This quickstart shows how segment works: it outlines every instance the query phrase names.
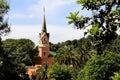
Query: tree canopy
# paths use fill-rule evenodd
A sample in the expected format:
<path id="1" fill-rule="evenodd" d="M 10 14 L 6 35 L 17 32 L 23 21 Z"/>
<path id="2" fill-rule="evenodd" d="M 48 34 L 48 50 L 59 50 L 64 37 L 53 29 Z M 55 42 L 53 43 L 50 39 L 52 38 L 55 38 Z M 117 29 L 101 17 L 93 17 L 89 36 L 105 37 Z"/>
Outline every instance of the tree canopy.
<path id="1" fill-rule="evenodd" d="M 0 79 L 3 79 L 4 77 L 4 80 L 12 79 L 13 80 L 27 80 L 29 79 L 27 74 L 26 73 L 27 69 L 26 71 L 26 66 L 28 66 L 32 65 L 32 60 L 35 54 L 34 47 L 35 49 L 35 46 L 33 42 L 31 40 L 27 39 L 6 39 L 6 40 L 1 43 L 3 43 L 2 46 L 4 52 L 0 55 L 4 56 L 1 58 L 3 62 L 3 64 L 1 64 L 0 69 L 1 67 L 0 73 L 1 77 L 0 75 Z"/>
<path id="2" fill-rule="evenodd" d="M 72 74 L 71 76 L 72 73 L 71 68 L 64 65 L 61 66 L 59 63 L 54 63 L 48 72 L 48 76 L 49 80 L 71 80 L 72 78 Z"/>
<path id="3" fill-rule="evenodd" d="M 79 11 L 74 13 L 70 13 L 70 16 L 66 17 L 69 19 L 69 22 L 67 23 L 71 24 L 73 23 L 76 28 L 77 26 L 77 29 L 87 28 L 88 26 L 92 26 L 92 28 L 88 30 L 88 31 L 84 34 L 89 33 L 95 37 L 95 41 L 94 43 L 97 49 L 96 49 L 98 52 L 98 54 L 102 54 L 103 49 L 105 48 L 106 44 L 110 42 L 117 37 L 117 33 L 116 32 L 120 27 L 120 1 L 118 0 L 98 0 L 100 1 L 96 0 L 77 0 L 77 3 L 82 5 L 84 7 L 81 9 L 85 9 L 90 10 L 94 13 L 90 16 L 88 17 L 81 15 L 83 16 L 79 16 Z"/>
<path id="4" fill-rule="evenodd" d="M 5 39 L 7 40 L 3 41 L 3 47 L 5 54 L 6 54 L 10 57 L 14 58 L 14 61 L 18 61 L 15 63 L 22 62 L 28 66 L 32 65 L 32 58 L 35 57 L 33 56 L 37 54 L 35 50 L 35 45 L 31 40 L 27 39 Z"/>
<path id="5" fill-rule="evenodd" d="M 1 35 L 3 35 L 10 31 L 9 25 L 8 24 L 7 20 L 5 20 L 5 16 L 7 13 L 9 9 L 9 4 L 8 4 L 7 0 L 0 0 L 0 68 L 1 70 L 0 70 L 0 79 L 2 80 L 3 78 L 4 80 L 8 80 L 6 76 L 7 75 L 7 72 L 9 74 L 10 71 L 11 71 L 11 74 L 10 75 L 8 75 L 8 78 L 10 78 L 11 75 L 13 75 L 13 72 L 12 69 L 8 71 L 9 66 L 12 66 L 12 64 L 7 64 L 5 58 L 4 58 L 5 57 L 4 51 L 2 46 L 2 41 L 1 41 L 2 39 L 1 39 Z M 15 75 L 16 78 L 16 75 Z M 8 65 L 6 66 L 6 65 Z M 6 71 L 4 72 L 4 71 Z M 7 67 L 8 66 L 8 67 Z M 12 79 L 12 78 L 11 78 Z"/>
<path id="6" fill-rule="evenodd" d="M 100 55 L 98 55 L 89 60 L 83 69 L 79 72 L 78 79 L 79 80 L 111 80 L 111 76 L 115 75 L 114 74 L 114 72 L 116 72 L 120 70 L 120 54 L 118 54 L 111 52 L 104 52 L 104 54 Z"/>

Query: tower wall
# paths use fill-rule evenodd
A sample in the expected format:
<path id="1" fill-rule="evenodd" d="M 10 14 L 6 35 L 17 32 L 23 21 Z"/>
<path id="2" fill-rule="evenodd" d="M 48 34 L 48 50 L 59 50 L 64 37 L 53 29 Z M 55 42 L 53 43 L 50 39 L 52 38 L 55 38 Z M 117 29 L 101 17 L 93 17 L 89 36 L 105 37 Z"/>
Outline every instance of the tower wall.
<path id="1" fill-rule="evenodd" d="M 45 47 L 41 46 L 43 47 L 39 47 L 39 56 L 42 58 L 48 57 L 50 52 L 49 47 Z"/>

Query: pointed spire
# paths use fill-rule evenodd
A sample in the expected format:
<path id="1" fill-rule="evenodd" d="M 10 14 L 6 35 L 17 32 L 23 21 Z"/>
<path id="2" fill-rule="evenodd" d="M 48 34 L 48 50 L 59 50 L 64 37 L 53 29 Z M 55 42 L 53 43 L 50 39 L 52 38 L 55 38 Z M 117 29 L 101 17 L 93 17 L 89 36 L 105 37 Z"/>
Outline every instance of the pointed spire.
<path id="1" fill-rule="evenodd" d="M 45 8 L 43 8 L 44 16 L 43 16 L 42 29 L 42 33 L 45 33 L 43 32 L 47 33 L 46 23 L 45 14 Z"/>

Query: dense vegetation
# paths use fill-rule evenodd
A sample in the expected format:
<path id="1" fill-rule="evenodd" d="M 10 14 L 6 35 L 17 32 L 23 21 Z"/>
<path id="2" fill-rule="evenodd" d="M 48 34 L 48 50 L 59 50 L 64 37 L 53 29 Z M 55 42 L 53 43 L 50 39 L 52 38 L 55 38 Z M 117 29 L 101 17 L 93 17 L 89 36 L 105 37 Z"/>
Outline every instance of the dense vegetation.
<path id="1" fill-rule="evenodd" d="M 90 16 L 86 16 L 80 15 L 79 17 L 79 11 L 74 13 L 70 13 L 70 16 L 66 17 L 69 19 L 69 24 L 74 24 L 74 26 L 78 29 L 84 29 L 90 26 L 92 26 L 92 28 L 88 30 L 85 34 L 89 33 L 91 35 L 95 38 L 95 41 L 92 43 L 94 43 L 98 54 L 102 54 L 104 49 L 106 46 L 106 44 L 110 42 L 117 37 L 117 33 L 116 32 L 120 27 L 120 1 L 118 0 L 98 0 L 100 1 L 96 0 L 77 0 L 77 3 L 83 6 L 82 10 L 83 9 L 84 10 L 85 9 L 90 10 L 94 13 Z"/>
<path id="2" fill-rule="evenodd" d="M 5 76 L 4 80 L 8 80 L 9 78 L 13 80 L 29 80 L 29 78 L 27 74 L 26 73 L 27 69 L 26 71 L 26 66 L 30 66 L 34 64 L 32 63 L 33 55 L 34 57 L 37 53 L 36 54 L 37 50 L 36 52 L 35 47 L 34 43 L 30 40 L 28 39 L 6 39 L 6 40 L 2 42 L 2 45 L 4 53 L 4 59 L 3 57 L 4 61 L 4 66 L 2 70 L 0 71 L 4 71 L 1 73 Z"/>
<path id="3" fill-rule="evenodd" d="M 105 75 L 108 75 L 108 74 L 103 71 L 107 71 L 106 72 L 110 71 L 112 75 L 108 76 L 110 79 L 115 78 L 113 77 L 111 78 L 114 74 L 110 69 L 111 69 L 111 65 L 113 69 L 112 69 L 117 75 L 117 71 L 118 69 L 119 71 L 119 55 L 120 45 L 119 47 L 120 41 L 120 36 L 117 37 L 117 38 L 107 45 L 105 51 L 112 51 L 110 52 L 106 52 L 105 54 L 96 56 L 96 52 L 91 42 L 91 40 L 93 40 L 95 39 L 91 36 L 86 37 L 88 38 L 83 38 L 78 40 L 74 40 L 70 41 L 70 40 L 60 43 L 56 44 L 50 43 L 51 45 L 50 47 L 52 52 L 53 51 L 56 52 L 55 58 L 55 62 L 49 70 L 45 67 L 45 69 L 40 67 L 37 71 L 37 73 L 33 76 L 35 80 L 39 79 L 43 80 L 43 78 L 45 78 L 44 80 L 49 79 L 47 78 L 51 79 L 60 80 L 61 78 L 64 80 L 77 80 L 77 75 L 78 77 L 78 80 L 82 80 L 81 76 L 78 76 L 82 74 L 84 73 L 82 73 L 85 69 L 85 71 L 89 71 L 88 69 L 93 67 L 93 69 L 91 72 L 97 75 L 94 70 L 94 67 L 102 64 L 103 66 L 100 67 L 102 67 L 98 73 L 101 75 L 100 73 L 101 71 L 105 73 L 104 74 L 104 76 L 101 77 L 106 77 Z M 23 80 L 27 80 L 28 78 L 28 76 L 24 73 L 26 73 L 26 69 L 25 66 L 33 65 L 32 64 L 32 60 L 33 56 L 37 55 L 37 51 L 34 44 L 31 40 L 27 39 L 8 39 L 4 41 L 2 45 L 5 55 L 4 59 L 7 66 L 6 67 L 10 67 L 3 70 L 8 72 L 4 74 L 8 74 L 10 75 L 9 79 L 12 75 L 13 79 L 13 80 L 18 79 Z M 83 80 L 89 78 L 89 77 L 90 72 L 84 72 L 85 76 L 88 75 L 88 77 L 84 77 Z M 12 74 L 14 73 L 20 73 L 16 75 L 19 77 L 15 77 L 15 74 Z M 21 74 L 22 75 L 24 75 L 20 78 L 19 74 Z M 98 67 L 96 67 L 96 70 L 98 70 Z M 109 65 L 106 66 L 107 62 Z M 91 79 L 96 78 L 94 77 L 90 79 L 93 80 Z M 89 73 L 89 74 L 85 74 L 85 73 Z M 44 77 L 46 74 L 46 78 Z M 104 61 L 105 59 L 107 61 Z M 113 66 L 114 63 L 115 66 Z M 82 75 L 83 78 L 84 75 Z M 110 53 L 113 52 L 115 53 Z M 90 58 L 93 57 L 92 59 Z M 115 71 L 114 68 L 116 69 Z M 102 59 L 103 61 L 101 61 Z M 105 65 L 103 65 L 104 63 Z M 87 67 L 85 66 L 87 65 Z M 5 66 L 3 67 L 5 68 Z M 69 74 L 69 78 L 68 76 Z M 116 54 L 117 53 L 119 54 Z M 87 64 L 86 63 L 87 61 Z M 99 63 L 101 64 L 98 64 Z M 7 65 L 8 64 L 10 65 Z M 107 67 L 108 66 L 110 67 Z M 117 68 L 116 67 L 117 65 Z M 116 78 L 116 75 L 115 76 Z"/>
<path id="4" fill-rule="evenodd" d="M 91 10 L 93 13 L 92 15 L 88 16 L 79 15 L 79 11 L 74 13 L 70 13 L 70 16 L 66 17 L 69 19 L 68 23 L 70 24 L 74 24 L 74 26 L 78 29 L 84 29 L 90 26 L 92 27 L 84 34 L 84 35 L 88 34 L 92 36 L 93 36 L 94 40 L 92 41 L 91 42 L 94 48 L 97 52 L 96 56 L 94 56 L 90 59 L 89 59 L 81 70 L 80 71 L 77 80 L 104 80 L 119 79 L 119 77 L 113 76 L 114 74 L 114 72 L 116 72 L 116 74 L 118 74 L 120 73 L 115 71 L 118 71 L 120 70 L 120 62 L 119 53 L 120 55 L 119 48 L 119 44 L 118 47 L 116 47 L 114 46 L 117 46 L 117 40 L 114 39 L 118 38 L 117 30 L 120 28 L 120 0 L 77 0 L 77 4 L 81 4 L 83 6 L 82 10 L 87 9 L 87 10 Z M 114 77 L 111 77 L 112 76 Z"/>
<path id="5" fill-rule="evenodd" d="M 14 58 L 14 60 L 16 64 L 20 62 L 21 64 L 21 62 L 28 66 L 32 65 L 33 64 L 32 61 L 33 57 L 37 54 L 37 51 L 35 49 L 35 45 L 31 40 L 27 39 L 7 39 L 3 41 L 3 49 L 5 53 L 6 54 L 10 57 L 8 58 Z"/>
<path id="6" fill-rule="evenodd" d="M 80 71 L 78 76 L 78 80 L 111 80 L 111 76 L 113 76 L 114 72 L 116 72 L 120 70 L 120 54 L 118 54 L 111 52 L 105 52 L 100 56 L 101 55 L 97 55 L 88 61 L 84 68 Z"/>
<path id="7" fill-rule="evenodd" d="M 4 50 L 3 51 L 2 45 L 1 36 L 9 32 L 10 30 L 7 20 L 6 21 L 4 16 L 7 14 L 7 13 L 9 9 L 9 6 L 6 0 L 0 0 L 0 80 L 5 79 L 3 80 L 8 80 L 12 74 L 8 73 L 13 71 L 8 70 L 10 71 L 6 72 L 8 71 L 6 70 L 9 66 L 7 68 L 8 63 L 6 66 L 6 63 L 4 62 L 6 62 Z M 6 75 L 9 75 L 7 78 Z M 11 70 L 12 70 L 12 69 L 11 68 Z"/>
<path id="8" fill-rule="evenodd" d="M 61 43 L 53 45 L 51 45 L 51 50 L 55 51 L 57 53 L 55 57 L 55 61 L 62 65 L 70 66 L 74 69 L 72 69 L 73 73 L 72 79 L 75 80 L 104 80 L 119 79 L 119 72 L 116 72 L 120 70 L 120 52 L 119 40 L 118 40 L 120 37 L 118 37 L 117 31 L 120 27 L 120 0 L 77 0 L 77 3 L 82 5 L 84 7 L 81 9 L 85 10 L 84 9 L 90 10 L 94 13 L 92 15 L 88 16 L 79 15 L 79 10 L 78 12 L 70 13 L 70 16 L 66 17 L 69 19 L 68 23 L 71 24 L 72 24 L 78 29 L 84 29 L 90 26 L 92 27 L 89 30 L 83 34 L 85 35 L 87 34 L 92 35 L 87 38 L 82 38 L 80 42 L 80 44 L 78 40 L 74 40 L 73 42 L 69 41 L 65 41 L 67 42 L 61 44 Z M 76 79 L 76 75 L 78 75 L 77 77 Z M 78 49 L 77 47 L 78 45 Z"/>
<path id="9" fill-rule="evenodd" d="M 94 39 L 94 37 L 90 36 L 88 36 L 88 37 L 77 40 L 70 40 L 60 43 L 56 44 L 52 44 L 51 42 L 51 50 L 56 52 L 55 61 L 56 62 L 58 62 L 60 64 L 69 66 L 73 65 L 72 72 L 74 74 L 71 74 L 73 80 L 77 80 L 77 76 L 78 78 L 78 80 L 107 80 L 112 79 L 111 76 L 113 76 L 115 71 L 116 72 L 119 71 L 120 64 L 119 59 L 120 61 L 119 53 L 120 55 L 120 36 L 119 36 L 111 42 L 107 44 L 103 52 L 105 53 L 101 55 L 97 55 L 96 48 L 93 47 L 95 46 L 91 43 Z M 72 63 L 66 63 L 70 61 Z M 64 60 L 68 60 L 66 61 Z M 98 73 L 97 71 L 98 69 Z M 88 72 L 89 71 L 91 72 Z"/>
<path id="10" fill-rule="evenodd" d="M 50 43 L 50 47 L 51 51 L 53 51 L 57 53 L 58 51 L 59 53 L 59 49 L 65 46 L 72 46 L 72 50 L 74 51 L 83 52 L 81 51 L 86 51 L 86 53 L 87 53 L 92 50 L 93 50 L 97 49 L 94 47 L 94 44 L 92 44 L 92 41 L 94 41 L 94 37 L 90 36 L 86 37 L 84 37 L 80 39 L 76 40 L 78 39 L 72 40 L 68 40 L 64 42 L 58 43 L 56 44 Z M 118 53 L 120 52 L 120 36 L 116 36 L 118 37 L 112 41 L 106 45 L 106 46 L 104 50 L 105 51 L 109 51 L 113 52 Z"/>
<path id="11" fill-rule="evenodd" d="M 94 14 L 88 17 L 84 16 L 78 16 L 79 12 L 71 13 L 70 12 L 70 16 L 66 17 L 69 19 L 69 24 L 74 24 L 74 26 L 78 29 L 84 28 L 84 29 L 90 25 L 92 28 L 88 30 L 85 34 L 85 36 L 88 32 L 90 36 L 82 38 L 83 39 L 78 40 L 68 41 L 56 44 L 50 43 L 50 50 L 56 53 L 55 57 L 54 55 L 55 61 L 49 70 L 47 64 L 43 67 L 38 68 L 37 73 L 32 76 L 34 80 L 119 80 L 120 78 L 120 36 L 115 32 L 119 29 L 120 25 L 120 0 L 77 0 L 77 3 L 82 5 L 84 9 L 91 10 Z M 0 80 L 29 80 L 28 76 L 26 73 L 26 66 L 28 66 L 33 65 L 32 60 L 32 58 L 36 55 L 38 51 L 36 49 L 34 44 L 31 40 L 27 39 L 17 39 L 19 40 L 13 39 L 8 39 L 4 41 L 1 41 L 1 35 L 3 35 L 9 32 L 10 30 L 9 26 L 7 21 L 4 20 L 4 15 L 7 14 L 8 10 L 9 10 L 9 6 L 6 0 L 1 0 L 0 3 L 0 70 Z"/>

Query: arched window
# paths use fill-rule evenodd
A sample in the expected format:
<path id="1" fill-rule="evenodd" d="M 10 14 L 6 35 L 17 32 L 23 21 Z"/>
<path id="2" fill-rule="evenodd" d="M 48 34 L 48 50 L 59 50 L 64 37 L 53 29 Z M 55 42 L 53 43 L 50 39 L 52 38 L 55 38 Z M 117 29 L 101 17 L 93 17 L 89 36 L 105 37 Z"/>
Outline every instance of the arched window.
<path id="1" fill-rule="evenodd" d="M 43 56 L 46 56 L 46 52 L 43 52 Z"/>

